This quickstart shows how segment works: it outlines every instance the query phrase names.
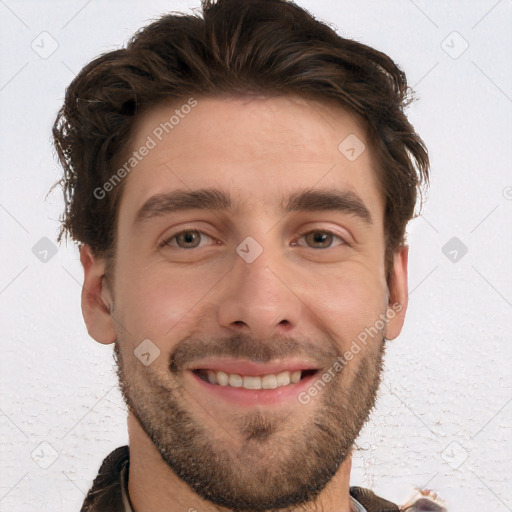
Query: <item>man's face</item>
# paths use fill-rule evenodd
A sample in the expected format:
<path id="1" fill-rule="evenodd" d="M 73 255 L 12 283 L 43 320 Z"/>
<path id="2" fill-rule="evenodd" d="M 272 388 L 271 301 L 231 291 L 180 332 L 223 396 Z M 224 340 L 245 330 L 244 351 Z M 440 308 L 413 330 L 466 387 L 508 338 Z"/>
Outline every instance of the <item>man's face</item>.
<path id="1" fill-rule="evenodd" d="M 110 297 L 117 341 L 116 348 L 122 392 L 129 408 L 168 465 L 203 498 L 230 508 L 261 510 L 295 505 L 310 500 L 324 488 L 348 454 L 375 401 L 385 337 L 396 337 L 402 325 L 398 316 L 381 327 L 390 302 L 384 267 L 384 202 L 376 178 L 376 164 L 363 128 L 356 118 L 337 107 L 293 97 L 241 99 L 199 98 L 195 108 L 179 109 L 186 101 L 152 109 L 138 120 L 132 150 L 156 144 L 128 175 L 120 202 L 114 280 Z M 164 195 L 214 189 L 229 198 L 231 205 L 194 206 L 189 200 L 165 200 Z M 348 135 L 355 134 L 367 147 L 355 160 L 337 148 Z M 168 134 L 156 129 L 178 109 L 182 114 Z M 372 335 L 355 352 L 353 342 L 373 327 Z M 334 195 L 316 200 L 319 190 Z M 144 353 L 138 347 L 146 339 Z"/>

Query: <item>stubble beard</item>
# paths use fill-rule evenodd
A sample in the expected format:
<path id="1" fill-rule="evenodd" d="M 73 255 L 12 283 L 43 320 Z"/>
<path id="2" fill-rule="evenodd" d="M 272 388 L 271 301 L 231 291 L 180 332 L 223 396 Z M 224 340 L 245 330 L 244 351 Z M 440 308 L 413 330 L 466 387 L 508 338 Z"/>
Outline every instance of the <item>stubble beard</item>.
<path id="1" fill-rule="evenodd" d="M 156 447 L 162 458 L 177 476 L 202 498 L 218 506 L 237 511 L 267 511 L 307 509 L 307 504 L 314 501 L 333 477 L 349 453 L 375 403 L 382 367 L 384 352 L 384 338 L 373 338 L 370 345 L 355 358 L 359 362 L 354 376 L 348 385 L 344 368 L 307 406 L 297 402 L 297 407 L 309 408 L 302 424 L 293 418 L 293 413 L 283 415 L 258 409 L 252 413 L 233 416 L 231 435 L 219 425 L 218 432 L 209 431 L 186 406 L 194 398 L 180 384 L 169 389 L 155 373 L 135 360 L 131 364 L 133 371 L 127 379 L 121 346 L 123 341 L 115 341 L 114 354 L 120 388 L 126 405 Z M 320 372 L 314 377 L 321 379 Z"/>

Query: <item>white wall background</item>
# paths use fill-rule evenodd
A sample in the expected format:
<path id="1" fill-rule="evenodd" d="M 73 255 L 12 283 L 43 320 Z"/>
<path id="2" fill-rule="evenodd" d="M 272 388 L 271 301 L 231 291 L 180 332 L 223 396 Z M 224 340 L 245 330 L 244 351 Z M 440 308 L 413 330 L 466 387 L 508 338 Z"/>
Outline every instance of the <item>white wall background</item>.
<path id="1" fill-rule="evenodd" d="M 423 215 L 410 224 L 410 306 L 403 335 L 389 344 L 385 376 L 376 410 L 358 442 L 360 449 L 355 455 L 352 484 L 371 487 L 378 493 L 397 502 L 404 501 L 414 486 L 434 488 L 448 503 L 451 512 L 492 510 L 498 512 L 511 511 L 512 337 L 512 143 L 511 0 L 446 1 L 408 0 L 375 1 L 337 0 L 298 1 L 318 17 L 335 25 L 342 35 L 367 43 L 389 54 L 405 70 L 420 99 L 409 110 L 411 120 L 428 145 L 432 163 L 432 188 Z M 2 256 L 0 268 L 1 370 L 0 433 L 0 512 L 63 511 L 78 510 L 101 462 L 112 449 L 127 443 L 126 414 L 113 371 L 112 346 L 101 346 L 88 337 L 80 312 L 81 269 L 75 247 L 55 247 L 43 263 L 32 251 L 44 236 L 55 242 L 61 206 L 60 191 L 44 197 L 60 174 L 50 146 L 50 129 L 67 86 L 77 72 L 93 57 L 122 45 L 135 30 L 166 11 L 198 7 L 199 1 L 114 1 L 96 0 L 46 1 L 0 0 L 1 52 L 0 79 L 0 229 Z M 443 246 L 456 236 L 457 262 L 444 255 Z M 59 46 L 47 59 L 36 53 L 52 50 L 52 37 Z M 461 243 L 468 249 L 462 258 Z"/>

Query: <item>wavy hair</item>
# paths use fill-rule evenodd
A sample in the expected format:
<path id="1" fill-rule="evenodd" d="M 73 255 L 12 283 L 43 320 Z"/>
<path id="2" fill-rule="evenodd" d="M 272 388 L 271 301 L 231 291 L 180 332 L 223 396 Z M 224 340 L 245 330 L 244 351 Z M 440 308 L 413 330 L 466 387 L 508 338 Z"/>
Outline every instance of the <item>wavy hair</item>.
<path id="1" fill-rule="evenodd" d="M 407 222 L 414 217 L 416 204 L 429 180 L 429 161 L 427 149 L 403 111 L 414 97 L 403 72 L 385 53 L 340 35 L 290 0 L 202 0 L 202 14 L 167 14 L 138 31 L 123 48 L 103 54 L 85 66 L 66 89 L 65 99 L 53 127 L 54 146 L 64 171 L 60 184 L 64 190 L 65 204 L 58 241 L 66 234 L 80 244 L 88 244 L 99 257 L 112 258 L 115 245 L 116 213 L 123 187 L 122 182 L 99 201 L 92 192 L 112 178 L 118 158 L 128 149 L 134 121 L 142 110 L 174 98 L 249 94 L 278 95 L 301 95 L 320 100 L 332 100 L 364 120 L 370 141 L 378 158 L 378 179 L 385 202 L 386 267 L 389 275 L 393 254 L 404 242 Z"/>

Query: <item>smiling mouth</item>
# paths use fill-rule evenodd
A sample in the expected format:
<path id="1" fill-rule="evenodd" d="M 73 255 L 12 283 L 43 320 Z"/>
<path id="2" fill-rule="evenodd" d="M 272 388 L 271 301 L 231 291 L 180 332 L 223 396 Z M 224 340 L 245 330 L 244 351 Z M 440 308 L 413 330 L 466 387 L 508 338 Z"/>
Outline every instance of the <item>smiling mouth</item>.
<path id="1" fill-rule="evenodd" d="M 229 373 L 219 370 L 193 369 L 193 373 L 197 375 L 200 379 L 213 385 L 240 388 L 249 390 L 274 389 L 295 384 L 307 377 L 316 373 L 318 370 L 305 370 L 283 371 L 278 373 L 268 374 L 258 376 L 250 375 L 242 375 L 234 373 Z"/>

